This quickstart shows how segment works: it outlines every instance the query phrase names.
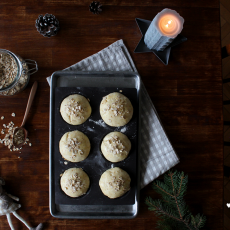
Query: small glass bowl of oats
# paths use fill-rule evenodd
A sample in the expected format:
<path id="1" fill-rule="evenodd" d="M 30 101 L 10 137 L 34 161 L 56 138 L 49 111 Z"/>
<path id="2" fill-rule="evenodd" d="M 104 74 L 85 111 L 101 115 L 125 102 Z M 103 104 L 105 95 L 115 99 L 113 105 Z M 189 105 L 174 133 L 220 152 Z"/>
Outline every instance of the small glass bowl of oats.
<path id="1" fill-rule="evenodd" d="M 23 60 L 21 57 L 7 50 L 1 49 L 0 50 L 0 95 L 9 96 L 15 95 L 23 90 L 24 90 L 28 83 L 31 75 L 38 71 L 38 67 L 36 61 L 28 59 Z M 33 68 L 29 68 L 29 64 L 31 67 Z"/>

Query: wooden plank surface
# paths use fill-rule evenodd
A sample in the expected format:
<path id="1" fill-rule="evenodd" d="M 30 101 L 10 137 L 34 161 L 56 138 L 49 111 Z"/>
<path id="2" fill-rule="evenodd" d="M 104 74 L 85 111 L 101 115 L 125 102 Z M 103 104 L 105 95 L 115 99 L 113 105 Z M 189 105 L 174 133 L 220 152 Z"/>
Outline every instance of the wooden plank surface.
<path id="1" fill-rule="evenodd" d="M 226 0 L 220 0 L 220 4 L 221 26 L 221 37 L 222 47 L 230 43 L 230 25 L 229 21 L 230 13 L 230 1 Z M 224 179 L 224 228 L 228 230 L 230 229 L 230 224 L 229 220 L 230 216 L 230 209 L 226 207 L 228 206 L 226 204 L 230 202 L 230 180 L 229 178 L 225 176 Z M 222 60 L 222 75 L 223 79 L 228 78 L 229 78 L 230 72 L 230 57 L 228 57 Z M 230 100 L 230 84 L 226 82 L 223 86 L 223 100 Z M 224 165 L 229 166 L 230 164 L 230 147 L 226 146 L 224 146 Z M 229 121 L 230 119 L 230 106 L 228 105 L 224 105 L 223 108 L 223 117 L 224 121 Z M 229 126 L 224 125 L 224 140 L 229 142 L 230 138 L 230 126 Z"/>
<path id="2" fill-rule="evenodd" d="M 11 97 L 0 96 L 0 116 L 5 115 L 5 120 L 0 122 L 0 126 L 11 121 L 20 126 L 23 117 L 30 89 L 34 81 L 38 80 L 38 89 L 32 109 L 26 127 L 28 131 L 32 146 L 25 146 L 21 152 L 11 152 L 4 146 L 0 145 L 0 175 L 5 178 L 9 192 L 20 197 L 21 209 L 17 212 L 34 225 L 40 222 L 45 223 L 45 229 L 65 230 L 84 229 L 155 229 L 156 217 L 147 210 L 144 200 L 147 195 L 157 197 L 149 185 L 140 191 L 140 207 L 138 217 L 131 220 L 62 220 L 53 218 L 49 212 L 49 144 L 49 87 L 45 79 L 55 71 L 63 69 L 99 51 L 119 39 L 123 39 L 132 57 L 155 106 L 160 116 L 169 137 L 180 158 L 180 164 L 175 167 L 189 175 L 189 184 L 186 199 L 192 211 L 204 213 L 207 217 L 206 229 L 223 229 L 223 150 L 222 87 L 221 74 L 219 1 L 215 0 L 209 1 L 205 0 L 187 1 L 178 0 L 172 1 L 159 1 L 116 0 L 101 2 L 104 6 L 102 15 L 92 15 L 88 10 L 89 1 L 83 0 L 51 1 L 1 0 L 0 5 L 0 40 L 1 48 L 7 49 L 19 55 L 25 59 L 32 59 L 37 61 L 40 70 L 33 75 L 27 88 L 19 94 Z M 142 36 L 135 22 L 135 18 L 140 18 L 152 20 L 156 14 L 166 7 L 174 9 L 185 18 L 183 35 L 187 37 L 188 41 L 172 49 L 169 65 L 165 67 L 152 53 L 136 54 L 132 53 Z M 57 36 L 50 38 L 45 38 L 36 31 L 35 21 L 39 14 L 52 13 L 59 19 L 61 28 Z M 0 229 L 9 229 L 6 217 L 1 217 Z M 12 219 L 16 229 L 27 229 L 18 220 Z M 11 112 L 17 113 L 15 119 L 10 116 Z"/>

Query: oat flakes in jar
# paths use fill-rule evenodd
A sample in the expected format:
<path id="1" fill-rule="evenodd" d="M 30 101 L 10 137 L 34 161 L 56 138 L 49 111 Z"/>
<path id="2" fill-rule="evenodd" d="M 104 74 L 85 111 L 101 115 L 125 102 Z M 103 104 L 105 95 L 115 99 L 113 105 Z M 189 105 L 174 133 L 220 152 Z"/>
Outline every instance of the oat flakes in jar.
<path id="1" fill-rule="evenodd" d="M 14 95 L 24 90 L 28 83 L 30 78 L 30 75 L 34 74 L 38 69 L 36 61 L 27 59 L 23 60 L 21 57 L 7 50 L 1 49 L 0 50 L 0 95 L 9 96 Z M 28 65 L 32 66 L 31 70 Z"/>

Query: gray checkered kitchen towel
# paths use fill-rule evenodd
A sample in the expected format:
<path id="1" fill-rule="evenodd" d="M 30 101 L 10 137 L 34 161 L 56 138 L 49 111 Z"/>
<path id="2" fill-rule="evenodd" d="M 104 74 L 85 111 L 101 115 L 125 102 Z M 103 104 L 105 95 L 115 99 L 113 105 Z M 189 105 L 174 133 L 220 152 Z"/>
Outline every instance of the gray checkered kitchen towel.
<path id="1" fill-rule="evenodd" d="M 141 189 L 162 174 L 177 164 L 179 160 L 172 146 L 165 133 L 158 116 L 153 104 L 142 82 L 140 93 L 141 125 L 140 161 L 141 171 L 140 181 Z M 106 48 L 95 54 L 63 70 L 90 71 L 126 71 L 137 72 L 137 70 L 125 45 L 124 46 L 123 40 L 119 40 Z M 50 77 L 47 78 L 48 84 L 50 81 Z"/>

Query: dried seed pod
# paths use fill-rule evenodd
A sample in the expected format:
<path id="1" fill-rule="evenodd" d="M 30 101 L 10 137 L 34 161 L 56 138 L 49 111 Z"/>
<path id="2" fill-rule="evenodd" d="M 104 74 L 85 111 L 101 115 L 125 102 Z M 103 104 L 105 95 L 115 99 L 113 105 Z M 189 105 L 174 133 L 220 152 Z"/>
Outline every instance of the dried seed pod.
<path id="1" fill-rule="evenodd" d="M 44 15 L 39 15 L 39 16 L 36 20 L 35 26 L 36 26 L 38 32 L 44 36 L 44 37 L 48 37 L 55 36 L 60 28 L 59 23 L 59 22 L 55 16 L 51 14 L 46 14 L 43 16 Z"/>
<path id="2" fill-rule="evenodd" d="M 94 1 L 90 4 L 89 8 L 90 12 L 94 13 L 95 14 L 100 14 L 98 13 L 102 12 L 102 4 L 101 6 L 100 2 Z"/>

